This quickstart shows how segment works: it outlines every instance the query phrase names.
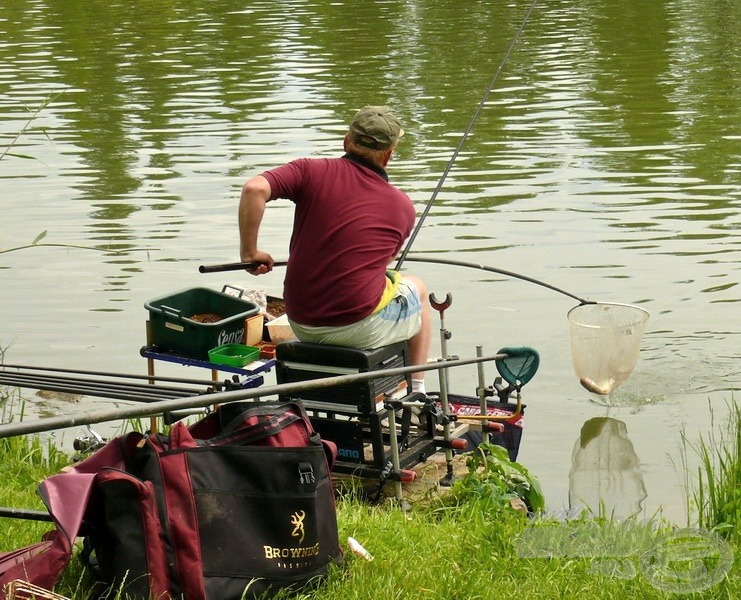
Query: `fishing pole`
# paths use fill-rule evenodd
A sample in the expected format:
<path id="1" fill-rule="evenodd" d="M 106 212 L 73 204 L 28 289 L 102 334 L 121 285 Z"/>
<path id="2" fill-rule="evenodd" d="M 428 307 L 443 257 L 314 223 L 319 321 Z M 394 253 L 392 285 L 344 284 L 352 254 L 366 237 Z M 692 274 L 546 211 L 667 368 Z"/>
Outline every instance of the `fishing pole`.
<path id="1" fill-rule="evenodd" d="M 477 263 L 467 262 L 449 259 L 424 257 L 420 256 L 408 256 L 405 258 L 411 262 L 417 262 L 465 267 L 472 268 L 499 274 L 529 282 L 557 292 L 577 300 L 582 305 L 595 304 L 598 302 L 585 299 L 548 283 L 536 279 L 525 275 L 510 271 Z M 225 271 L 233 271 L 254 268 L 255 263 L 245 263 L 237 262 L 214 265 L 203 265 L 199 267 L 199 272 L 204 273 L 211 273 Z M 276 262 L 275 265 L 285 265 L 285 262 Z"/>
<path id="2" fill-rule="evenodd" d="M 441 368 L 441 361 L 436 361 L 431 363 L 332 376 L 309 380 L 278 384 L 270 386 L 211 393 L 187 397 L 169 398 L 143 404 L 139 403 L 128 406 L 81 411 L 73 414 L 61 415 L 28 421 L 0 424 L 0 439 L 18 435 L 23 435 L 104 422 L 138 418 L 182 410 L 201 408 L 239 400 L 246 400 L 269 396 L 324 389 L 340 385 L 369 381 L 376 378 L 410 374 L 417 371 L 437 370 Z M 509 356 L 503 352 L 487 356 L 480 356 L 464 359 L 448 359 L 444 361 L 445 369 L 485 362 L 506 360 Z"/>
<path id="3" fill-rule="evenodd" d="M 250 262 L 238 262 L 236 263 L 229 263 L 210 265 L 203 265 L 199 266 L 199 273 L 209 273 L 240 270 L 250 270 L 255 268 L 262 263 Z M 287 266 L 287 261 L 275 261 L 272 266 Z"/>
<path id="4" fill-rule="evenodd" d="M 39 371 L 55 373 L 85 375 L 89 375 L 100 378 L 119 378 L 126 379 L 145 380 L 151 383 L 160 383 L 164 382 L 200 385 L 211 385 L 218 382 L 208 379 L 203 379 L 159 376 L 151 375 L 131 374 L 89 370 L 48 367 L 39 367 L 30 365 L 10 364 L 4 363 L 0 365 L 0 373 L 6 373 L 15 372 L 20 373 L 32 371 Z M 88 381 L 97 381 L 92 379 Z"/>
<path id="5" fill-rule="evenodd" d="M 510 55 L 521 35 L 538 1 L 533 0 L 528 9 L 515 35 L 512 39 L 492 79 L 476 109 L 470 122 L 463 134 L 431 196 L 426 205 L 411 235 L 396 264 L 395 270 L 399 271 L 425 220 L 463 146 L 480 114 Z"/>
<path id="6" fill-rule="evenodd" d="M 552 290 L 577 300 L 581 305 L 596 304 L 598 302 L 585 299 L 562 289 L 547 283 L 525 275 L 510 271 L 477 263 L 467 262 L 449 259 L 424 257 L 420 256 L 407 256 L 406 258 L 411 262 L 417 262 L 448 265 L 472 268 L 495 273 L 523 280 Z"/>

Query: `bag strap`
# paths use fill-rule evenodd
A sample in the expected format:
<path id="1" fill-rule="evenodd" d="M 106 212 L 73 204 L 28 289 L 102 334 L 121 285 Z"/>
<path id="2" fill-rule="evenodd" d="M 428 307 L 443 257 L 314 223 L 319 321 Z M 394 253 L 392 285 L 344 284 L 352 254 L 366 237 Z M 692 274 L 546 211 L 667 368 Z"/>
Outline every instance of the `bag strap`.
<path id="1" fill-rule="evenodd" d="M 325 440 L 320 438 L 320 443 L 322 444 L 327 462 L 328 471 L 332 471 L 337 455 L 337 446 L 333 441 Z M 320 435 L 316 434 L 318 436 Z"/>
<path id="2" fill-rule="evenodd" d="M 201 442 L 202 445 L 214 446 L 229 445 L 251 445 L 277 435 L 293 424 L 301 421 L 299 416 L 286 413 L 276 415 L 248 416 L 246 420 L 242 422 L 242 426 L 231 432 L 226 432 Z"/>
<path id="3" fill-rule="evenodd" d="M 222 419 L 228 419 L 226 423 L 222 423 L 221 432 L 225 434 L 231 433 L 241 429 L 246 421 L 251 417 L 279 417 L 286 414 L 290 414 L 299 418 L 303 416 L 302 412 L 297 404 L 292 402 L 288 403 L 275 403 L 271 402 L 254 405 L 250 405 L 246 407 L 243 403 L 232 405 L 225 405 L 220 408 Z"/>
<path id="4" fill-rule="evenodd" d="M 257 406 L 253 405 L 239 412 L 235 416 L 223 415 L 229 419 L 221 428 L 220 433 L 206 440 L 199 441 L 199 445 L 217 446 L 222 445 L 246 445 L 253 444 L 277 435 L 292 425 L 300 422 L 304 423 L 306 443 L 310 443 L 313 432 L 310 421 L 301 407 L 295 403 L 266 403 Z M 226 405 L 218 410 L 226 408 L 228 412 L 232 407 Z"/>

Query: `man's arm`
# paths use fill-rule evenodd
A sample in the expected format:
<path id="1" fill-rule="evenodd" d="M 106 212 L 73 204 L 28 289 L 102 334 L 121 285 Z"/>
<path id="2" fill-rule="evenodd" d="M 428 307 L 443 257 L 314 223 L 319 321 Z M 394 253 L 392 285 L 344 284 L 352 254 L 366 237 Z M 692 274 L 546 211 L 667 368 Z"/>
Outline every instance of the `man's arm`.
<path id="1" fill-rule="evenodd" d="M 238 217 L 240 240 L 240 257 L 242 262 L 250 262 L 261 263 L 260 267 L 251 271 L 254 275 L 269 272 L 273 267 L 274 261 L 271 255 L 258 249 L 257 244 L 259 228 L 264 214 L 266 204 L 270 198 L 271 188 L 269 182 L 265 177 L 258 175 L 245 183 L 242 189 L 239 206 Z"/>

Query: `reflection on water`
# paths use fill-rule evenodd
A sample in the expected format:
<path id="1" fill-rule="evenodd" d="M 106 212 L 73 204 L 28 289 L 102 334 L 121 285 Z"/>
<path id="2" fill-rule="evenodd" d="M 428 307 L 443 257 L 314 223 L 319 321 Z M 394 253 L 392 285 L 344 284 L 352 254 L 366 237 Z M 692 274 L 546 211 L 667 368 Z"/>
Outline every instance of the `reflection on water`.
<path id="1" fill-rule="evenodd" d="M 647 495 L 640 466 L 640 461 L 628 436 L 626 424 L 622 421 L 608 417 L 597 417 L 585 422 L 573 449 L 571 470 L 569 476 L 569 509 L 587 508 L 592 514 L 612 516 L 622 518 L 638 514 Z"/>

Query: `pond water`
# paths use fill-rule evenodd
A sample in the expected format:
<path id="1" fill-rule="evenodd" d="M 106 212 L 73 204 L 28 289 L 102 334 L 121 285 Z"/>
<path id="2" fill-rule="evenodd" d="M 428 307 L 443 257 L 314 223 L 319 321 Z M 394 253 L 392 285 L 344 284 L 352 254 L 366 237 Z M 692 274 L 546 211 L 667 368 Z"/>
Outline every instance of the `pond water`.
<path id="1" fill-rule="evenodd" d="M 492 353 L 505 345 L 530 345 L 541 353 L 541 370 L 525 389 L 526 425 L 519 459 L 540 479 L 552 510 L 567 506 L 576 486 L 600 486 L 599 478 L 622 455 L 619 479 L 625 504 L 680 521 L 685 519 L 680 454 L 682 431 L 694 443 L 722 421 L 741 383 L 739 352 L 741 157 L 741 8 L 733 0 L 698 1 L 538 2 L 506 62 L 503 58 L 532 4 L 449 0 L 390 0 L 372 3 L 308 0 L 237 2 L 82 0 L 10 0 L 0 4 L 0 174 L 2 209 L 0 232 L 0 341 L 5 363 L 145 374 L 139 351 L 145 340 L 146 300 L 186 288 L 234 283 L 281 293 L 281 270 L 257 280 L 239 273 L 199 275 L 198 265 L 238 260 L 236 208 L 244 179 L 299 156 L 338 156 L 349 117 L 364 104 L 390 104 L 400 116 L 407 131 L 389 169 L 391 180 L 407 192 L 422 213 L 481 103 L 481 109 L 412 247 L 413 254 L 478 263 L 525 274 L 587 299 L 638 304 L 651 313 L 638 366 L 606 402 L 582 388 L 572 369 L 566 313 L 577 301 L 549 289 L 480 270 L 411 262 L 404 269 L 421 275 L 439 299 L 451 291 L 454 303 L 445 314 L 449 352 L 468 358 L 479 344 Z M 278 259 L 286 256 L 292 213 L 289 202 L 269 207 L 260 241 Z M 458 393 L 475 393 L 476 370 L 453 370 L 452 385 Z M 31 395 L 33 410 L 45 413 L 78 409 Z M 501 72 L 483 104 L 484 96 L 501 64 Z M 182 366 L 161 371 L 182 376 Z M 601 475 L 584 474 L 602 464 Z M 80 432 L 60 432 L 63 441 Z"/>

